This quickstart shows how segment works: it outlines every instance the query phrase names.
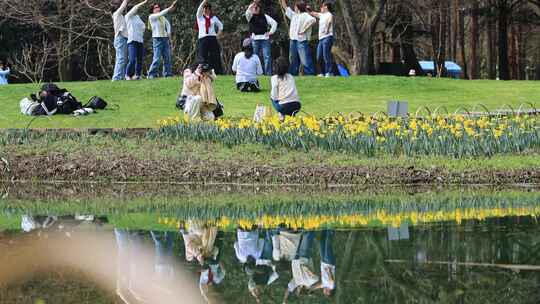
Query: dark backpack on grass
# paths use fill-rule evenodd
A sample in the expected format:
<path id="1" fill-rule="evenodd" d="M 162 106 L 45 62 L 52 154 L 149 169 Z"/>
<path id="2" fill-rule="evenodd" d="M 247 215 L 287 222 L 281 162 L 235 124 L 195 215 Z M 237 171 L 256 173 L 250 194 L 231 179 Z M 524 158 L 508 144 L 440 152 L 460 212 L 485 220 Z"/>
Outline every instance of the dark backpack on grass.
<path id="1" fill-rule="evenodd" d="M 217 119 L 223 116 L 224 114 L 224 107 L 222 103 L 218 100 L 217 102 L 217 106 L 215 110 L 213 112 L 215 119 Z"/>
<path id="2" fill-rule="evenodd" d="M 95 110 L 102 110 L 106 108 L 107 106 L 108 105 L 106 101 L 101 98 L 97 96 L 93 96 L 84 107 L 85 108 L 91 108 Z"/>

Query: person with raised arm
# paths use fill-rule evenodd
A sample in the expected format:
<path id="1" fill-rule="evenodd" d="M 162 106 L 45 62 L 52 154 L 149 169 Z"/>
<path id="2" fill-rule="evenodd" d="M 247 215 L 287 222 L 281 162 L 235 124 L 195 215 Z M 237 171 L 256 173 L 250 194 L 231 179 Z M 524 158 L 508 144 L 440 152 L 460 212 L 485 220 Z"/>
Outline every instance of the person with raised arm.
<path id="1" fill-rule="evenodd" d="M 119 6 L 113 6 L 114 10 L 112 14 L 114 31 L 115 34 L 114 39 L 114 47 L 116 52 L 115 59 L 115 65 L 112 80 L 115 81 L 124 80 L 126 72 L 126 66 L 127 60 L 126 56 L 127 52 L 128 30 L 126 24 L 124 13 L 128 3 L 128 0 L 123 0 Z"/>
<path id="2" fill-rule="evenodd" d="M 203 0 L 198 8 L 196 15 L 196 25 L 198 32 L 198 61 L 208 63 L 215 72 L 217 74 L 223 74 L 223 69 L 221 59 L 221 48 L 219 43 L 217 37 L 223 30 L 223 24 L 217 16 L 213 15 L 212 5 L 207 0 Z"/>
<path id="3" fill-rule="evenodd" d="M 143 41 L 144 43 L 144 34 L 146 27 L 144 23 L 138 14 L 138 10 L 148 2 L 146 0 L 132 7 L 125 16 L 126 23 L 128 31 L 128 38 L 127 42 L 128 48 L 128 54 L 129 60 L 126 73 L 126 80 L 137 80 L 141 79 L 143 62 L 144 48 Z"/>
<path id="4" fill-rule="evenodd" d="M 163 76 L 168 77 L 173 76 L 172 71 L 172 60 L 170 40 L 171 34 L 171 25 L 165 16 L 170 12 L 172 12 L 175 8 L 177 0 L 175 1 L 166 9 L 162 10 L 160 4 L 156 3 L 152 5 L 151 13 L 148 19 L 149 23 L 148 25 L 152 32 L 153 42 L 153 58 L 151 66 L 148 72 L 148 78 L 151 79 L 158 77 L 158 70 L 161 64 L 161 58 L 163 58 Z"/>
<path id="5" fill-rule="evenodd" d="M 324 76 L 328 77 L 333 76 L 333 69 L 332 48 L 334 41 L 334 23 L 332 11 L 333 11 L 332 2 L 326 0 L 321 6 L 321 12 L 311 12 L 312 16 L 319 19 L 319 41 L 317 49 L 317 62 L 323 62 L 320 69 L 322 73 L 318 76 Z"/>
<path id="6" fill-rule="evenodd" d="M 276 32 L 278 24 L 272 17 L 264 13 L 260 0 L 256 0 L 248 7 L 245 13 L 246 18 L 249 23 L 249 30 L 250 30 L 254 54 L 259 56 L 262 50 L 262 57 L 264 61 L 264 71 L 265 75 L 270 76 L 272 75 L 272 57 L 271 48 L 272 48 L 270 40 L 271 36 Z"/>
<path id="7" fill-rule="evenodd" d="M 296 1 L 294 11 L 287 4 L 286 0 L 281 0 L 281 4 L 286 13 L 287 18 L 291 19 L 289 37 L 290 35 L 290 45 L 289 54 L 290 68 L 289 73 L 296 77 L 299 73 L 300 64 L 302 64 L 304 69 L 304 75 L 315 75 L 315 70 L 309 42 L 314 24 L 316 23 L 316 19 L 309 14 L 306 2 L 304 1 Z"/>

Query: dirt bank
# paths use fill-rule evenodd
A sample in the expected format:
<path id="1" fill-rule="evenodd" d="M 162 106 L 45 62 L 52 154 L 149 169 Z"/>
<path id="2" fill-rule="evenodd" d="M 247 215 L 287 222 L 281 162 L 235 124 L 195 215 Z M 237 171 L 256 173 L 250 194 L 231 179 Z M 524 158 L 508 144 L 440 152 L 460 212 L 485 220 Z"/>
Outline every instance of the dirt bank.
<path id="1" fill-rule="evenodd" d="M 460 172 L 453 172 L 435 165 L 428 169 L 411 166 L 405 167 L 336 166 L 324 165 L 289 165 L 285 168 L 255 164 L 223 161 L 217 162 L 189 159 L 184 161 L 174 157 L 163 157 L 156 159 L 145 159 L 122 153 L 108 155 L 106 159 L 96 159 L 92 155 L 55 153 L 44 155 L 31 155 L 8 152 L 0 162 L 0 180 L 53 181 L 126 181 L 165 182 L 230 183 L 253 183 L 318 184 L 322 185 L 337 184 L 372 185 L 407 184 L 509 184 L 532 183 L 540 184 L 540 168 L 522 169 L 503 169 L 464 170 Z"/>

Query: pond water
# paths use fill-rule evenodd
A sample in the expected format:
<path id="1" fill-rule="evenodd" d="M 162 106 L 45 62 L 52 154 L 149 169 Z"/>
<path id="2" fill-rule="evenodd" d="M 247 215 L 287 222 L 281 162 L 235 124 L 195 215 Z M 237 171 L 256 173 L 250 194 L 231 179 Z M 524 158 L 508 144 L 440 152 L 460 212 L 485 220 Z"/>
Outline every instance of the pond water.
<path id="1" fill-rule="evenodd" d="M 137 198 L 117 196 L 117 205 L 65 198 L 30 198 L 17 195 L 4 198 L 0 218 L 0 303 L 285 303 L 539 303 L 540 271 L 540 193 L 533 191 L 490 191 L 465 192 L 387 193 L 380 195 L 312 195 L 325 200 L 308 202 L 297 199 L 287 201 L 267 193 L 221 196 L 219 202 L 185 203 L 185 199 L 156 199 L 144 194 Z M 252 204 L 243 202 L 246 197 Z"/>

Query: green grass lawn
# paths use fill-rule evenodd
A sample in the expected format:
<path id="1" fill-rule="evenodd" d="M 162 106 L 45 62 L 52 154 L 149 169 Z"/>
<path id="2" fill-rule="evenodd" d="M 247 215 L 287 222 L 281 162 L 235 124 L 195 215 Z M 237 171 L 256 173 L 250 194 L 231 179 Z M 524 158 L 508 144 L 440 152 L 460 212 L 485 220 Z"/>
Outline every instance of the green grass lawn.
<path id="1" fill-rule="evenodd" d="M 297 83 L 304 111 L 318 116 L 339 112 L 345 113 L 358 111 L 368 113 L 386 110 L 386 103 L 390 100 L 409 101 L 411 113 L 423 105 L 433 109 L 439 106 L 446 106 L 451 113 L 463 105 L 471 111 L 479 102 L 492 110 L 502 107 L 507 104 L 517 107 L 521 104 L 529 102 L 540 108 L 540 86 L 538 82 L 514 81 L 508 82 L 484 80 L 472 81 L 445 79 L 413 78 L 405 78 L 382 76 L 365 76 L 348 78 L 339 77 L 327 79 L 311 77 L 299 77 Z M 119 110 L 109 110 L 85 117 L 58 116 L 37 118 L 31 125 L 32 128 L 120 128 L 157 127 L 157 119 L 176 115 L 175 100 L 180 88 L 180 78 L 165 79 L 130 82 L 112 82 L 108 81 L 61 83 L 58 85 L 69 90 L 83 103 L 96 94 L 111 104 L 119 105 Z M 257 103 L 269 104 L 269 78 L 262 78 L 263 93 L 255 94 L 238 93 L 235 88 L 233 76 L 223 76 L 218 79 L 216 86 L 217 96 L 225 103 L 226 116 L 251 116 Z M 39 85 L 31 84 L 0 86 L 0 128 L 25 128 L 32 119 L 19 113 L 19 102 L 22 98 L 39 89 Z"/>

